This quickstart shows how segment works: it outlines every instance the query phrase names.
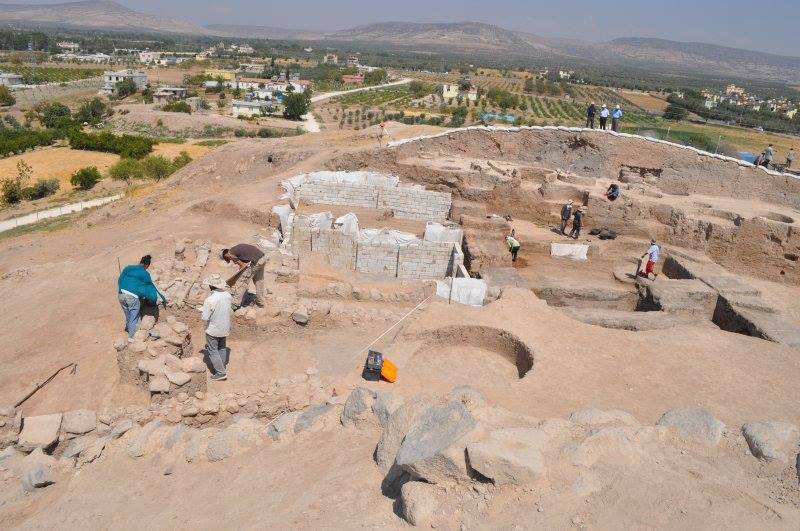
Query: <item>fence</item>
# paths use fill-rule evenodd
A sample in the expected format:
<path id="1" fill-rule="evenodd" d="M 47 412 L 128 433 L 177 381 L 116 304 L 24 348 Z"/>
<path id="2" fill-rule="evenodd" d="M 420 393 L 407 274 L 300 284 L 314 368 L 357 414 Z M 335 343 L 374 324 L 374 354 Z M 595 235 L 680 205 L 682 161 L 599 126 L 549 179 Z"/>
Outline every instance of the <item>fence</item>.
<path id="1" fill-rule="evenodd" d="M 121 198 L 122 194 L 117 194 L 112 196 L 74 203 L 64 205 L 37 212 L 0 221 L 0 232 L 7 231 L 19 227 L 39 222 L 45 220 L 82 211 L 82 210 L 99 206 L 115 201 Z"/>

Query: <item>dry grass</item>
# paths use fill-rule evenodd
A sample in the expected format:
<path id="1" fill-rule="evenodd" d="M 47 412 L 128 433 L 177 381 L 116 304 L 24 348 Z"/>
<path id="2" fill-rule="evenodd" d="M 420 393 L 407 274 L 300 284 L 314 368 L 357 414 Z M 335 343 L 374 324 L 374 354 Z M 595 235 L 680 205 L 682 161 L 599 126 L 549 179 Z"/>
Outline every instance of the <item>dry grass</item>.
<path id="1" fill-rule="evenodd" d="M 663 99 L 650 94 L 636 91 L 618 90 L 618 91 L 622 96 L 636 105 L 648 111 L 652 112 L 661 113 L 667 107 L 668 103 Z"/>
<path id="2" fill-rule="evenodd" d="M 21 160 L 25 161 L 33 170 L 32 181 L 42 178 L 57 178 L 60 183 L 59 195 L 67 193 L 73 189 L 69 181 L 72 174 L 79 169 L 88 166 L 96 166 L 103 173 L 118 160 L 120 156 L 113 154 L 87 151 L 73 150 L 67 147 L 50 147 L 38 149 L 32 152 L 0 159 L 0 178 L 10 177 L 17 174 L 17 163 Z"/>

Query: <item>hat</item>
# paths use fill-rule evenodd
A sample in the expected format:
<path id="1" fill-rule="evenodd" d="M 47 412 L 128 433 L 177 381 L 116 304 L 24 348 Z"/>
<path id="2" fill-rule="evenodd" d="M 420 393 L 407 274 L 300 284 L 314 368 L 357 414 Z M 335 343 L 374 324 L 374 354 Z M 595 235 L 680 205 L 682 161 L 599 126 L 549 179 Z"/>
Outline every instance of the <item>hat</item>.
<path id="1" fill-rule="evenodd" d="M 570 199 L 569 201 L 568 199 L 568 204 L 573 204 L 574 201 Z"/>
<path id="2" fill-rule="evenodd" d="M 605 108 L 606 106 L 606 104 L 602 104 L 601 107 Z"/>
<path id="3" fill-rule="evenodd" d="M 653 237 L 650 242 L 652 243 L 650 244 L 655 244 L 656 242 L 656 241 Z"/>
<path id="4" fill-rule="evenodd" d="M 621 107 L 618 105 L 616 105 L 615 108 L 618 109 Z"/>
<path id="5" fill-rule="evenodd" d="M 214 274 L 209 277 L 203 280 L 203 284 L 207 285 L 210 288 L 218 289 L 223 290 L 226 288 L 226 284 L 218 274 Z"/>

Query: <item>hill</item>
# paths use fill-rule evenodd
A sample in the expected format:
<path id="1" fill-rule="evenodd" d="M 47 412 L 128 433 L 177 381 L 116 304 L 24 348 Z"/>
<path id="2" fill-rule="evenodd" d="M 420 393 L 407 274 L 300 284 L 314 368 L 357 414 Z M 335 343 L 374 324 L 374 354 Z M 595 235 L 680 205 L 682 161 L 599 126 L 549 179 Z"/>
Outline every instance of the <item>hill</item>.
<path id="1" fill-rule="evenodd" d="M 37 5 L 13 4 L 0 4 L 0 24 L 27 27 L 36 27 L 87 28 L 120 31 L 141 31 L 178 34 L 195 34 L 199 35 L 209 33 L 205 29 L 190 23 L 138 12 L 111 1 L 84 1 L 55 4 Z"/>
<path id="2" fill-rule="evenodd" d="M 283 28 L 269 26 L 249 25 L 235 25 L 214 24 L 203 26 L 206 30 L 215 35 L 226 37 L 257 39 L 288 40 L 318 40 L 323 38 L 323 34 L 319 32 L 308 31 L 304 30 Z"/>

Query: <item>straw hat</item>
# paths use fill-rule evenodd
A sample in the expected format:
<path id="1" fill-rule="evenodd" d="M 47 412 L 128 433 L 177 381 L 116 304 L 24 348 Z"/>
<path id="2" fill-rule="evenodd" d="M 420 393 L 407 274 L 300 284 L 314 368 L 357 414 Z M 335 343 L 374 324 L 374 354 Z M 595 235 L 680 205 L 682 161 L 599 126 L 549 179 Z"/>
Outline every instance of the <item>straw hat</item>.
<path id="1" fill-rule="evenodd" d="M 203 284 L 211 288 L 224 290 L 227 286 L 218 273 L 204 279 Z"/>

